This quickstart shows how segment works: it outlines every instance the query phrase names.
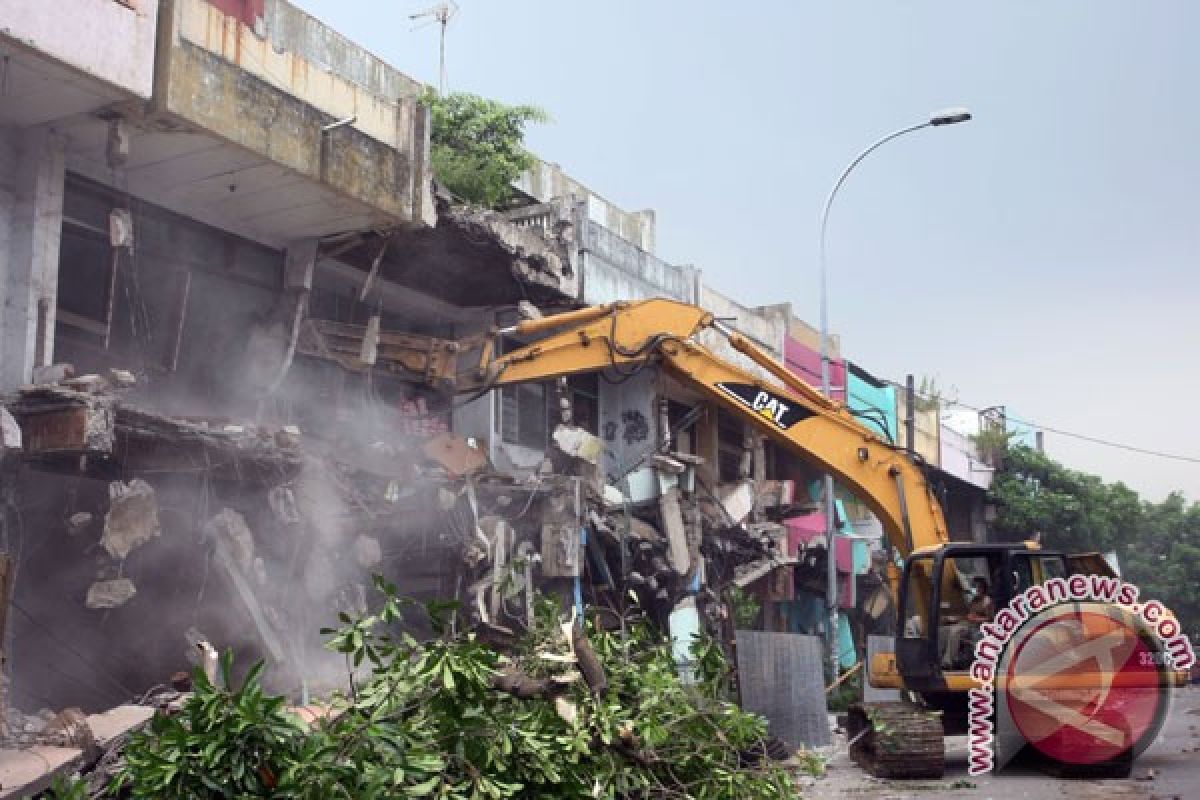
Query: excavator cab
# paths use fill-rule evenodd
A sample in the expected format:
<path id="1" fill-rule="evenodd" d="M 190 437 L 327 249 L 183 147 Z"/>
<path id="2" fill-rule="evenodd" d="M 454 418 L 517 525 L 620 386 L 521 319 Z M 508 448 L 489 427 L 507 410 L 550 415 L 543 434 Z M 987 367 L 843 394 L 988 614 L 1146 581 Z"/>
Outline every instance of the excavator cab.
<path id="1" fill-rule="evenodd" d="M 954 543 L 916 550 L 906 561 L 901 582 L 898 607 L 903 611 L 895 642 L 895 664 L 905 687 L 921 692 L 965 688 L 979 626 L 1031 585 L 1072 572 L 1065 555 L 1024 544 L 986 544 Z"/>

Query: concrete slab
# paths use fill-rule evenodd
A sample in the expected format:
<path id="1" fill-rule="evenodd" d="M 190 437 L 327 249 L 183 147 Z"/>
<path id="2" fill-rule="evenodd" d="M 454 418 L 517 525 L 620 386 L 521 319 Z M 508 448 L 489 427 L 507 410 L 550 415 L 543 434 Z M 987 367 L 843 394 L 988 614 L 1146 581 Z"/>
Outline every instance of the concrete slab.
<path id="1" fill-rule="evenodd" d="M 131 705 L 122 705 L 101 713 L 89 715 L 87 721 L 93 733 L 97 746 L 104 749 L 114 740 L 125 734 L 146 724 L 155 714 L 155 709 L 147 706 Z"/>
<path id="2" fill-rule="evenodd" d="M 83 759 L 83 751 L 72 748 L 45 746 L 35 746 L 27 749 L 17 750 L 0 750 L 0 799 L 27 797 L 47 789 L 57 775 L 66 775 L 78 768 Z"/>

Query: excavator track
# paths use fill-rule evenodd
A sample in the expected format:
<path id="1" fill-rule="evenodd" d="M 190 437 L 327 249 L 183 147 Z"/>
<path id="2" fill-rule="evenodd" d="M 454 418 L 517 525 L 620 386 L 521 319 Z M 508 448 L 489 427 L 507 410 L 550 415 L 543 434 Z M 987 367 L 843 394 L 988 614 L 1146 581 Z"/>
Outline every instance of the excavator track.
<path id="1" fill-rule="evenodd" d="M 850 706 L 847 719 L 847 733 L 850 756 L 855 763 L 878 778 L 920 779 L 941 779 L 944 773 L 944 742 L 941 715 L 904 702 L 884 703 L 861 703 Z"/>

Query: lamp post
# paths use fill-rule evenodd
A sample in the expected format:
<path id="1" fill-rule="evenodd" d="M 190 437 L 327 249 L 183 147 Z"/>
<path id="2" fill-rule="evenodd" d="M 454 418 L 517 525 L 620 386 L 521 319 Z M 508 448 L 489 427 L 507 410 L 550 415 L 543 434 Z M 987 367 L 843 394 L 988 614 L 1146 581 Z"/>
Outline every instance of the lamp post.
<path id="1" fill-rule="evenodd" d="M 966 108 L 951 108 L 932 114 L 926 121 L 899 129 L 881 137 L 857 155 L 842 172 L 833 186 L 825 202 L 821 218 L 819 246 L 820 292 L 820 334 L 822 391 L 826 398 L 831 398 L 827 282 L 826 233 L 830 209 L 838 192 L 852 171 L 871 153 L 889 141 L 926 128 L 950 125 L 968 121 L 973 117 Z M 837 581 L 835 505 L 832 476 L 827 473 L 823 482 L 824 508 L 826 524 L 828 633 L 832 674 L 836 679 L 840 666 L 840 657 L 838 637 L 838 600 Z"/>

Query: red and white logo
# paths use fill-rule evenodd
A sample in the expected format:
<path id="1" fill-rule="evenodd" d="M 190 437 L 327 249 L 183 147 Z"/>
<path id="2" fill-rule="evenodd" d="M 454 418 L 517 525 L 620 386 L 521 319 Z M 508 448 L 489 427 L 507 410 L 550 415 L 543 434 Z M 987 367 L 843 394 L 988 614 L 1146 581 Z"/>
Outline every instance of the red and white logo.
<path id="1" fill-rule="evenodd" d="M 1064 764 L 1097 764 L 1135 757 L 1151 744 L 1165 721 L 1170 676 L 1168 662 L 1158 642 L 1138 626 L 1134 615 L 1116 606 L 1094 602 L 1061 606 L 1047 610 L 1013 638 L 1007 665 L 997 683 L 998 701 L 1002 695 L 1011 719 L 1023 738 L 1044 755 Z"/>

